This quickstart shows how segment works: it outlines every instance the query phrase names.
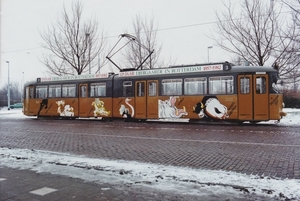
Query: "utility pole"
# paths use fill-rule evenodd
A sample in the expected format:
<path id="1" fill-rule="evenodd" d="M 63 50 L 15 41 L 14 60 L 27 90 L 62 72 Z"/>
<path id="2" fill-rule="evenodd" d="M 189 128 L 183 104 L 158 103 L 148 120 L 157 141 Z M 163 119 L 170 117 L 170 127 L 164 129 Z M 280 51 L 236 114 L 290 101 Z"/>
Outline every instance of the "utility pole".
<path id="1" fill-rule="evenodd" d="M 8 104 L 8 110 L 10 110 L 10 83 L 9 76 L 10 78 L 9 71 L 9 61 L 6 61 L 6 62 L 8 65 L 8 90 L 7 94 Z"/>
<path id="2" fill-rule="evenodd" d="M 22 77 L 21 88 L 21 104 L 23 102 L 24 92 L 24 72 L 22 72 L 23 78 Z"/>
<path id="3" fill-rule="evenodd" d="M 207 47 L 208 59 L 208 64 L 210 62 L 209 59 L 209 49 L 213 48 L 213 46 L 209 46 Z"/>
<path id="4" fill-rule="evenodd" d="M 86 33 L 86 42 L 88 43 L 87 48 L 88 46 L 88 55 L 89 69 L 89 74 L 91 74 L 91 68 L 90 53 L 91 43 L 90 34 L 88 33 Z"/>

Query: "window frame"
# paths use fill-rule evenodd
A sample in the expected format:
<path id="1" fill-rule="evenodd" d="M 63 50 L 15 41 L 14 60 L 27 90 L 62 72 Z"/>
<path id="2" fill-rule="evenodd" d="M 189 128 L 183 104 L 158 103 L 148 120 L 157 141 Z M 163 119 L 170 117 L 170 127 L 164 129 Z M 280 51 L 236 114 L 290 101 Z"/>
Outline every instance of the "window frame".
<path id="1" fill-rule="evenodd" d="M 170 79 L 162 79 L 161 84 L 161 94 L 165 96 L 167 96 L 182 95 L 183 93 L 182 87 L 183 85 L 183 79 L 179 78 L 174 78 Z"/>
<path id="2" fill-rule="evenodd" d="M 256 89 L 256 93 L 259 94 L 265 94 L 267 91 L 267 84 L 266 86 L 267 81 L 266 77 L 262 76 L 258 77 L 255 78 Z"/>
<path id="3" fill-rule="evenodd" d="M 148 95 L 149 97 L 153 97 L 157 96 L 157 82 L 153 81 L 149 81 L 151 82 L 148 82 Z"/>
<path id="4" fill-rule="evenodd" d="M 145 97 L 145 82 L 137 82 L 136 87 L 137 87 L 136 92 L 137 92 L 136 95 L 138 97 Z"/>
<path id="5" fill-rule="evenodd" d="M 122 90 L 123 90 L 122 93 L 123 97 L 132 97 L 133 95 L 133 85 L 132 81 L 123 81 L 122 86 L 123 87 Z"/>
<path id="6" fill-rule="evenodd" d="M 241 77 L 239 82 L 240 86 L 240 93 L 243 94 L 250 94 L 250 86 L 251 88 L 250 83 L 250 78 L 248 77 Z"/>
<path id="7" fill-rule="evenodd" d="M 95 83 L 91 83 L 90 86 L 90 90 L 89 90 L 90 92 L 89 93 L 90 97 L 106 97 L 107 92 L 106 91 L 106 82 L 99 82 Z"/>
<path id="8" fill-rule="evenodd" d="M 209 77 L 209 94 L 234 94 L 234 77 L 232 76 L 211 76 L 213 77 Z M 228 79 L 229 78 L 231 79 Z"/>
<path id="9" fill-rule="evenodd" d="M 49 85 L 48 88 L 48 97 L 51 98 L 61 98 L 62 96 L 62 86 L 59 84 L 52 84 L 54 85 Z M 54 92 L 50 89 L 54 89 L 55 91 L 55 96 L 52 96 L 52 92 Z M 59 91 L 59 93 L 56 92 Z M 51 93 L 51 97 L 50 95 Z"/>
<path id="10" fill-rule="evenodd" d="M 62 97 L 65 98 L 75 98 L 76 96 L 76 84 L 62 84 Z"/>
<path id="11" fill-rule="evenodd" d="M 46 98 L 48 97 L 48 85 L 37 85 L 35 88 L 35 97 L 38 98 L 43 98 L 41 99 Z M 44 92 L 42 96 L 41 97 L 41 92 Z"/>
<path id="12" fill-rule="evenodd" d="M 193 78 L 185 78 L 184 81 L 184 94 L 187 95 L 206 95 L 207 93 L 207 78 L 205 77 L 195 77 Z"/>

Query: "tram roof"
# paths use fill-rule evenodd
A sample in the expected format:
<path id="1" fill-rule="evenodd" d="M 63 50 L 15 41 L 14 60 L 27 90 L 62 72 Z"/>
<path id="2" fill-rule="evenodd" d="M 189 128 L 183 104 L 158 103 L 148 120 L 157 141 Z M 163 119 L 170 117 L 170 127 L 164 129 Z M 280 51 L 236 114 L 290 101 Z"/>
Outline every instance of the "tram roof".
<path id="1" fill-rule="evenodd" d="M 197 64 L 188 65 L 176 66 L 171 66 L 166 68 L 144 69 L 139 70 L 129 69 L 125 69 L 117 74 L 116 73 L 116 77 L 121 78 L 126 78 L 157 77 L 161 77 L 174 75 L 178 75 L 187 76 L 192 74 L 192 73 L 200 75 L 213 74 L 233 74 L 237 73 L 241 74 L 252 73 L 258 73 L 256 74 L 271 72 L 277 72 L 277 70 L 272 67 L 266 66 L 235 66 L 227 62 L 222 63 Z M 71 76 L 55 77 L 39 78 L 35 81 L 27 82 L 25 84 L 26 86 L 39 83 L 43 84 L 58 83 L 64 82 L 65 83 L 73 83 L 80 80 L 90 80 L 88 81 L 97 80 L 104 80 L 111 79 L 113 74 L 109 73 L 104 73 L 100 74 L 78 75 Z"/>

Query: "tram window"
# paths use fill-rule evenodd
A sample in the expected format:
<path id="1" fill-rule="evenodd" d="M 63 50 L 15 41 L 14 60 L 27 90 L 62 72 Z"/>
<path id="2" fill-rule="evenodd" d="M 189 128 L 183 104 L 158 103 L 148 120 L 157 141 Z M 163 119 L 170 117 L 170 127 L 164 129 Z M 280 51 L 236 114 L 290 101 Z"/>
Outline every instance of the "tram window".
<path id="1" fill-rule="evenodd" d="M 164 79 L 166 80 L 162 80 L 162 95 L 182 95 L 182 79 Z"/>
<path id="2" fill-rule="evenodd" d="M 209 80 L 209 93 L 212 94 L 233 94 L 234 91 L 233 78 L 232 76 L 221 76 L 219 77 L 210 77 Z"/>
<path id="3" fill-rule="evenodd" d="M 199 95 L 206 94 L 207 84 L 207 79 L 205 78 L 186 78 L 184 81 L 184 91 L 185 95 Z"/>
<path id="4" fill-rule="evenodd" d="M 221 92 L 221 86 L 220 77 L 210 77 L 209 80 L 209 93 L 212 94 L 220 94 Z"/>
<path id="5" fill-rule="evenodd" d="M 45 85 L 41 86 L 36 86 L 36 98 L 46 98 L 47 96 L 47 86 Z"/>
<path id="6" fill-rule="evenodd" d="M 250 92 L 250 78 L 246 77 L 242 78 L 240 80 L 240 93 L 243 94 L 249 94 Z"/>
<path id="7" fill-rule="evenodd" d="M 156 96 L 157 95 L 156 90 L 157 92 L 156 87 L 157 89 L 157 83 L 155 82 L 149 82 L 149 96 Z"/>
<path id="8" fill-rule="evenodd" d="M 140 97 L 141 97 L 145 96 L 145 83 L 143 82 L 138 82 L 137 85 L 137 96 Z"/>
<path id="9" fill-rule="evenodd" d="M 132 82 L 130 81 L 124 81 L 123 84 L 123 96 L 125 97 L 129 97 L 133 96 Z"/>
<path id="10" fill-rule="evenodd" d="M 26 87 L 25 90 L 25 99 L 28 99 L 29 97 L 29 87 Z"/>
<path id="11" fill-rule="evenodd" d="M 80 88 L 80 97 L 83 98 L 87 97 L 86 86 L 87 85 L 81 85 Z"/>
<path id="12" fill-rule="evenodd" d="M 272 91 L 272 93 L 279 93 L 280 91 L 280 89 L 282 85 L 282 80 L 278 79 L 277 74 L 272 74 L 274 75 L 270 74 L 273 75 L 269 78 L 271 78 L 270 81 L 272 83 L 272 87 L 270 88 Z"/>
<path id="13" fill-rule="evenodd" d="M 106 96 L 106 83 L 93 83 L 91 84 L 90 97 L 97 97 Z"/>
<path id="14" fill-rule="evenodd" d="M 62 88 L 62 96 L 65 97 L 76 97 L 75 88 L 76 90 L 76 85 L 74 84 L 65 84 L 67 85 L 63 85 Z"/>
<path id="15" fill-rule="evenodd" d="M 266 92 L 266 78 L 264 77 L 257 77 L 256 80 L 256 93 L 261 94 L 267 93 Z"/>
<path id="16" fill-rule="evenodd" d="M 33 87 L 30 87 L 29 90 L 29 98 L 33 98 L 34 96 L 34 92 Z"/>
<path id="17" fill-rule="evenodd" d="M 33 88 L 31 87 L 25 87 L 25 99 L 28 99 L 33 97 Z M 32 96 L 30 96 L 30 93 L 32 93 Z"/>
<path id="18" fill-rule="evenodd" d="M 61 85 L 49 85 L 49 98 L 52 98 L 61 97 Z"/>

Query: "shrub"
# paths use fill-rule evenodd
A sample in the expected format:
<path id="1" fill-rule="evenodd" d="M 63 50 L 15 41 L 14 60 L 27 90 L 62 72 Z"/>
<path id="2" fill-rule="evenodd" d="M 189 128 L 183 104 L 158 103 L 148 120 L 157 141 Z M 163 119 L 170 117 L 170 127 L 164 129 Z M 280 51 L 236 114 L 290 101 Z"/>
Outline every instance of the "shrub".
<path id="1" fill-rule="evenodd" d="M 300 93 L 298 92 L 293 91 L 289 91 L 285 90 L 287 91 L 283 91 L 283 100 L 285 104 L 285 107 L 288 108 L 300 108 Z"/>

